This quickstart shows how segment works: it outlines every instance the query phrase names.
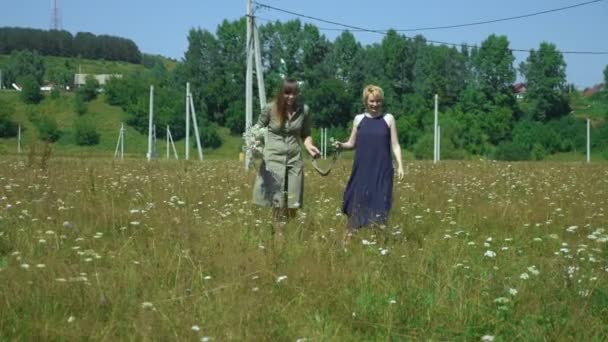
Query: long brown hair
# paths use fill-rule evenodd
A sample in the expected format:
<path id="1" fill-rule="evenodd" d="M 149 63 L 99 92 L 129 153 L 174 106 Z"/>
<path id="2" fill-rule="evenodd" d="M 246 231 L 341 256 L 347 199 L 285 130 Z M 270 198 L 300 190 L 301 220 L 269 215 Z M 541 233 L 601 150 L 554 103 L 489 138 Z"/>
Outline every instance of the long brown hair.
<path id="1" fill-rule="evenodd" d="M 279 88 L 275 96 L 274 112 L 278 119 L 282 127 L 287 120 L 287 104 L 284 97 L 284 94 L 293 94 L 298 95 L 299 91 L 299 86 L 297 81 L 293 79 L 285 79 Z"/>

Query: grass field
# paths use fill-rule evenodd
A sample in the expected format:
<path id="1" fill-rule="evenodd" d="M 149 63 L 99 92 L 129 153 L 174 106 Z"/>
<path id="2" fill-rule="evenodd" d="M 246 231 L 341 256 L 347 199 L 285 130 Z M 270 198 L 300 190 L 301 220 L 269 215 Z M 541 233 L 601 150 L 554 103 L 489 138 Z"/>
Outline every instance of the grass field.
<path id="1" fill-rule="evenodd" d="M 285 341 L 438 340 L 557 340 L 602 341 L 608 333 L 608 165 L 558 162 L 526 163 L 472 162 L 408 162 L 405 179 L 395 182 L 394 202 L 388 226 L 359 231 L 348 244 L 342 245 L 345 217 L 340 214 L 341 196 L 349 173 L 350 161 L 341 159 L 329 177 L 320 177 L 306 164 L 305 207 L 287 227 L 286 237 L 274 239 L 268 211 L 250 204 L 254 171 L 245 171 L 236 161 L 214 160 L 203 162 L 125 160 L 117 163 L 108 158 L 73 158 L 31 154 L 27 157 L 4 156 L 0 161 L 0 340 L 259 340 Z"/>

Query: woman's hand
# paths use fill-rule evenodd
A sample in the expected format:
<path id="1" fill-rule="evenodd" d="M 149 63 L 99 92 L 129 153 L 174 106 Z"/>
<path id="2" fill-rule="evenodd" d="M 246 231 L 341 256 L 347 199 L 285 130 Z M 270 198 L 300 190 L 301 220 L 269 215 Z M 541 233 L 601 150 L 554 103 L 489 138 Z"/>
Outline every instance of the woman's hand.
<path id="1" fill-rule="evenodd" d="M 338 141 L 337 141 L 333 143 L 335 149 L 336 148 L 338 150 L 342 150 L 343 148 L 343 143 L 342 143 Z"/>
<path id="2" fill-rule="evenodd" d="M 304 144 L 306 149 L 310 155 L 314 158 L 320 155 L 320 150 L 315 146 L 311 144 Z"/>
<path id="3" fill-rule="evenodd" d="M 404 172 L 403 167 L 399 167 L 397 171 L 397 173 L 399 180 L 402 180 L 404 176 Z"/>

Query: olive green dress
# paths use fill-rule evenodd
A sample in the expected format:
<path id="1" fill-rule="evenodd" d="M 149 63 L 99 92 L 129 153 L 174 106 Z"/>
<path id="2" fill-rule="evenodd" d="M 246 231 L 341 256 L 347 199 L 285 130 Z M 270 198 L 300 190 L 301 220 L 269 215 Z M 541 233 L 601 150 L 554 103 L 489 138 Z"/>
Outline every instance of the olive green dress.
<path id="1" fill-rule="evenodd" d="M 267 207 L 296 208 L 301 208 L 303 203 L 303 186 L 304 182 L 302 150 L 301 145 L 304 139 L 311 135 L 310 119 L 307 106 L 301 104 L 297 105 L 296 114 L 281 127 L 277 118 L 272 112 L 275 104 L 271 103 L 260 114 L 257 124 L 261 127 L 268 127 L 264 150 L 264 156 L 256 178 L 253 194 L 253 200 L 255 204 Z"/>

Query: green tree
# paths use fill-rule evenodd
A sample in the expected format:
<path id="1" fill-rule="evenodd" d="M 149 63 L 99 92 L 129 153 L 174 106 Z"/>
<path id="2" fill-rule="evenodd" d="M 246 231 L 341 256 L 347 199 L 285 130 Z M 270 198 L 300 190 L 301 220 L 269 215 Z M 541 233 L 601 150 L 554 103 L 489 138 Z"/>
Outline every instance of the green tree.
<path id="1" fill-rule="evenodd" d="M 99 83 L 95 77 L 89 74 L 86 78 L 85 83 L 78 91 L 77 95 L 81 97 L 83 101 L 88 102 L 94 100 L 97 96 L 97 91 L 99 87 Z"/>
<path id="2" fill-rule="evenodd" d="M 546 42 L 542 42 L 539 47 L 538 51 L 532 50 L 529 55 L 526 61 L 520 64 L 520 71 L 527 81 L 526 101 L 530 103 L 528 116 L 532 119 L 537 120 L 545 120 L 560 117 L 569 113 L 570 109 L 567 98 L 565 94 L 566 80 L 566 65 L 562 54 L 556 49 L 555 45 Z"/>
<path id="3" fill-rule="evenodd" d="M 38 117 L 34 120 L 34 124 L 38 132 L 38 137 L 44 141 L 53 142 L 57 141 L 60 137 L 62 133 L 59 129 L 56 121 L 54 117 L 45 114 Z"/>
<path id="4" fill-rule="evenodd" d="M 0 98 L 0 137 L 15 137 L 18 133 L 18 126 L 16 122 L 14 122 L 12 118 L 15 112 L 15 105 L 12 103 Z"/>
<path id="5" fill-rule="evenodd" d="M 44 98 L 40 89 L 40 85 L 37 81 L 33 76 L 26 76 L 21 79 L 22 89 L 21 94 L 21 98 L 24 103 L 31 104 L 37 104 Z"/>
<path id="6" fill-rule="evenodd" d="M 94 123 L 88 118 L 81 117 L 76 120 L 74 129 L 75 139 L 77 145 L 84 146 L 95 145 L 99 143 L 100 135 L 97 131 Z"/>
<path id="7" fill-rule="evenodd" d="M 12 52 L 8 62 L 8 66 L 4 81 L 7 85 L 16 82 L 21 83 L 23 78 L 28 77 L 32 77 L 38 85 L 42 84 L 43 82 L 45 71 L 45 66 L 44 59 L 35 51 L 23 50 L 19 51 L 14 51 Z"/>
<path id="8" fill-rule="evenodd" d="M 442 106 L 452 106 L 458 99 L 465 86 L 466 64 L 466 57 L 454 48 L 449 48 L 445 46 L 435 46 L 425 45 L 418 49 L 416 61 L 414 68 L 414 91 L 427 99 L 432 99 L 434 94 L 438 94 L 440 98 Z"/>
<path id="9" fill-rule="evenodd" d="M 333 126 L 346 127 L 353 117 L 351 110 L 351 97 L 343 81 L 336 79 L 325 79 L 320 82 L 318 86 L 308 89 L 306 93 L 306 102 L 310 107 L 314 127 L 329 127 Z"/>
<path id="10" fill-rule="evenodd" d="M 410 92 L 413 88 L 414 78 L 413 74 L 416 54 L 412 45 L 405 36 L 399 34 L 393 30 L 389 30 L 381 43 L 383 55 L 383 62 L 385 75 L 389 77 L 391 81 L 391 88 L 397 96 Z"/>
<path id="11" fill-rule="evenodd" d="M 87 105 L 80 94 L 76 94 L 74 97 L 74 108 L 75 112 L 79 115 L 84 115 L 87 111 Z"/>
<path id="12" fill-rule="evenodd" d="M 474 80 L 480 90 L 484 92 L 487 98 L 493 104 L 501 107 L 505 106 L 513 108 L 515 103 L 511 87 L 516 78 L 516 72 L 513 66 L 514 59 L 515 59 L 509 46 L 509 42 L 506 36 L 497 36 L 493 34 L 483 41 L 480 47 L 472 50 L 472 61 Z"/>

